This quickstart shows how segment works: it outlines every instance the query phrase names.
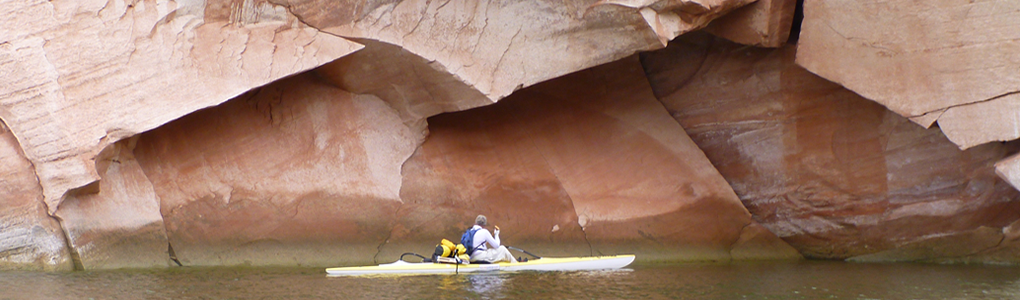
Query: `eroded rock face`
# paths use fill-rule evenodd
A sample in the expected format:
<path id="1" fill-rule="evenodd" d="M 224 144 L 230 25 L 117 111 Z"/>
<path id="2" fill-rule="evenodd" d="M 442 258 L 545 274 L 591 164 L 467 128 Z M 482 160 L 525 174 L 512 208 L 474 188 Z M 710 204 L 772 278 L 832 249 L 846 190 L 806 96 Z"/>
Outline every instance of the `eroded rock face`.
<path id="1" fill-rule="evenodd" d="M 506 243 L 551 255 L 583 255 L 639 252 L 644 260 L 708 260 L 798 258 L 796 251 L 752 221 L 721 177 L 652 96 L 635 58 L 522 91 L 502 104 L 431 118 L 431 136 L 412 158 L 411 153 L 424 137 L 406 125 L 399 113 L 374 96 L 356 95 L 331 87 L 308 74 L 284 80 L 256 90 L 217 107 L 197 112 L 141 136 L 134 152 L 159 197 L 169 240 L 179 260 L 186 265 L 345 265 L 388 261 L 406 251 L 426 252 L 441 238 L 456 239 L 479 212 L 503 228 Z M 595 81 L 601 89 L 586 88 Z"/>
<path id="2" fill-rule="evenodd" d="M 1017 139 L 1020 120 L 1007 111 L 1015 111 L 1016 93 L 1020 91 L 1020 23 L 1020 2 L 1009 0 L 978 1 L 972 2 L 948 0 L 926 1 L 860 1 L 806 0 L 804 4 L 804 18 L 797 57 L 797 63 L 814 72 L 925 126 L 937 121 L 950 140 L 964 149 L 990 141 Z M 973 111 L 995 112 L 976 116 Z"/>
<path id="3" fill-rule="evenodd" d="M 319 1 L 39 1 L 25 0 L 6 3 L 0 13 L 0 79 L 0 112 L 37 177 L 38 195 L 49 213 L 65 221 L 63 230 L 79 268 L 103 268 L 165 266 L 175 251 L 181 262 L 192 265 L 245 264 L 337 264 L 338 251 L 347 251 L 350 262 L 366 260 L 397 224 L 383 216 L 394 213 L 401 200 L 399 167 L 424 137 L 426 116 L 491 104 L 516 90 L 572 71 L 625 57 L 636 51 L 660 47 L 658 33 L 636 9 L 587 1 L 467 1 L 352 1 L 338 4 Z M 694 16 L 693 23 L 673 17 L 670 37 L 699 26 L 747 1 L 706 1 L 686 4 L 666 1 L 640 7 L 655 9 L 657 14 Z M 248 93 L 231 104 L 194 114 L 137 139 L 138 135 L 200 109 L 215 106 L 261 85 L 325 64 L 360 48 L 358 44 L 320 30 L 371 44 L 371 49 L 316 72 L 341 88 L 374 96 L 350 94 L 324 85 L 307 75 Z M 317 163 L 311 168 L 282 153 L 315 156 Z M 759 241 L 756 231 L 743 230 L 735 239 Z M 291 139 L 293 145 L 262 144 L 277 139 Z M 29 190 L 36 188 L 27 181 L 16 189 Z M 327 120 L 340 113 L 344 121 L 334 123 Z M 341 180 L 322 174 L 339 171 Z M 235 153 L 224 144 L 251 152 Z M 309 245 L 295 254 L 293 245 Z M 611 216 L 617 211 L 600 212 L 594 215 Z M 246 108 L 257 112 L 231 114 Z M 337 250 L 339 244 L 359 246 Z M 300 100 L 282 103 L 289 96 Z"/>
<path id="4" fill-rule="evenodd" d="M 995 169 L 997 174 L 1011 184 L 1014 188 L 1020 188 L 1020 155 L 1014 155 L 1000 161 L 995 164 Z"/>
<path id="5" fill-rule="evenodd" d="M 42 201 L 42 190 L 34 173 L 32 165 L 24 156 L 13 134 L 0 121 L 0 270 L 70 270 L 74 268 L 61 228 L 57 221 L 46 214 L 46 208 Z"/>
<path id="6" fill-rule="evenodd" d="M 691 1 L 679 0 L 603 0 L 595 5 L 612 4 L 637 9 L 664 46 L 672 39 L 684 33 L 703 28 L 713 20 L 739 7 L 744 6 L 756 0 L 695 0 Z"/>
<path id="7" fill-rule="evenodd" d="M 166 233 L 158 198 L 152 186 L 132 152 L 138 136 L 111 145 L 99 157 L 97 165 L 102 178 L 98 192 L 85 192 L 69 195 L 54 215 L 62 220 L 61 224 L 73 252 L 84 269 L 144 268 L 166 267 L 171 263 Z"/>
<path id="8" fill-rule="evenodd" d="M 480 92 L 492 101 L 502 99 L 517 89 L 578 70 L 625 57 L 637 51 L 658 48 L 657 38 L 639 14 L 628 8 L 611 6 L 591 7 L 596 1 L 434 1 L 417 0 L 397 1 L 374 1 L 352 0 L 335 3 L 307 0 L 285 1 L 293 12 L 310 25 L 343 37 L 371 39 L 398 46 L 428 61 Z"/>
<path id="9" fill-rule="evenodd" d="M 655 99 L 634 57 L 572 74 L 522 90 L 494 105 L 430 118 L 430 137 L 404 166 L 403 205 L 391 239 L 428 242 L 441 237 L 456 237 L 469 226 L 476 214 L 484 214 L 503 229 L 502 239 L 508 244 L 540 250 L 551 255 L 583 255 L 637 252 L 641 260 L 726 260 L 750 257 L 784 258 L 799 257 L 791 248 L 755 224 L 734 194 L 697 147 Z M 399 244 L 385 247 L 383 254 L 399 255 Z"/>
<path id="10" fill-rule="evenodd" d="M 259 88 L 219 106 L 197 112 L 141 135 L 134 153 L 158 196 L 169 240 L 180 262 L 185 265 L 308 265 L 321 266 L 372 262 L 376 249 L 389 233 L 389 223 L 400 204 L 401 166 L 424 137 L 406 127 L 396 112 L 377 97 L 353 94 L 333 87 L 308 73 Z"/>
<path id="11" fill-rule="evenodd" d="M 367 39 L 358 39 L 359 43 L 365 45 L 363 49 L 316 69 L 315 73 L 345 90 L 359 94 L 369 94 L 377 96 L 388 103 L 396 110 L 407 125 L 420 131 L 427 130 L 426 118 L 440 113 L 465 110 L 494 103 L 494 101 L 448 72 L 434 61 L 428 61 L 398 46 Z"/>
<path id="12" fill-rule="evenodd" d="M 713 21 L 704 30 L 737 43 L 765 47 L 779 47 L 785 44 L 789 38 L 794 17 L 797 0 L 759 0 L 735 10 Z"/>
<path id="13" fill-rule="evenodd" d="M 1009 141 L 1020 138 L 1020 118 L 1017 114 L 1020 109 L 1020 94 L 1007 94 L 987 102 L 975 103 L 946 109 L 938 119 L 939 126 L 950 140 L 964 149 L 992 141 Z M 1016 68 L 1020 70 L 1020 62 Z"/>
<path id="14" fill-rule="evenodd" d="M 0 12 L 0 71 L 0 116 L 17 136 L 26 156 L 33 164 L 43 190 L 49 213 L 54 213 L 67 191 L 95 183 L 100 177 L 93 160 L 107 145 L 153 128 L 201 108 L 215 105 L 270 81 L 324 64 L 357 49 L 359 45 L 303 25 L 282 7 L 248 1 L 233 3 L 229 15 L 206 14 L 205 1 L 162 1 L 146 0 L 130 2 L 97 0 L 77 1 L 50 1 L 21 0 L 5 2 Z"/>
<path id="15" fill-rule="evenodd" d="M 471 87 L 494 102 L 521 88 L 578 70 L 623 58 L 637 51 L 659 48 L 668 40 L 682 33 L 697 29 L 726 12 L 751 2 L 747 0 L 674 1 L 607 1 L 585 0 L 559 1 L 429 1 L 421 0 L 393 1 L 368 1 L 354 0 L 335 3 L 307 0 L 281 0 L 273 1 L 288 6 L 293 13 L 312 26 L 343 37 L 358 39 L 371 39 L 397 46 L 428 61 L 431 67 L 448 73 L 450 77 Z M 377 95 L 390 102 L 396 102 L 383 95 Z"/>
<path id="16" fill-rule="evenodd" d="M 1020 262 L 1020 204 L 1017 192 L 994 173 L 1020 187 L 1020 157 L 1003 158 L 1017 151 L 1018 145 L 985 142 L 1016 139 L 1020 54 L 1017 3 L 1004 0 L 970 3 L 936 0 L 921 14 L 916 2 L 808 0 L 801 48 L 751 49 L 702 35 L 687 37 L 661 52 L 643 56 L 652 89 L 634 57 L 557 78 L 565 74 L 659 47 L 679 35 L 712 23 L 709 32 L 746 44 L 776 47 L 787 39 L 794 0 L 751 0 L 401 1 L 234 0 L 184 1 L 17 1 L 0 7 L 0 118 L 11 126 L 0 133 L 0 267 L 55 270 L 168 266 L 172 258 L 185 265 L 347 265 L 386 262 L 406 251 L 426 252 L 441 238 L 455 239 L 480 212 L 502 227 L 505 242 L 548 255 L 592 255 L 636 252 L 642 260 L 722 261 L 810 257 L 865 261 Z M 850 90 L 794 66 L 794 52 L 798 63 Z M 902 117 L 927 126 L 937 121 L 942 129 L 921 129 Z M 890 108 L 871 103 L 851 90 Z"/>
<path id="17" fill-rule="evenodd" d="M 1003 228 L 1020 218 L 1020 194 L 994 175 L 993 164 L 1015 150 L 1013 145 L 991 144 L 961 151 L 936 128 L 924 129 L 874 103 L 793 65 L 795 47 L 785 47 L 777 50 L 751 49 L 703 35 L 676 41 L 669 48 L 643 56 L 647 72 L 662 101 L 719 170 L 757 221 L 809 257 L 841 259 L 868 255 L 877 260 L 940 260 L 966 256 L 975 261 L 993 261 L 978 254 L 996 249 L 994 230 L 1002 236 Z M 955 239 L 931 240 L 936 236 L 959 236 Z M 912 248 L 926 251 L 884 252 Z M 983 241 L 958 245 L 960 240 Z"/>
<path id="18" fill-rule="evenodd" d="M 425 128 L 424 119 L 443 112 L 459 111 L 491 104 L 521 88 L 574 71 L 615 60 L 639 51 L 661 47 L 655 41 L 663 22 L 674 30 L 660 36 L 665 42 L 681 33 L 701 28 L 713 19 L 749 1 L 735 0 L 683 2 L 667 1 L 636 3 L 593 1 L 415 1 L 347 1 L 340 5 L 315 1 L 281 1 L 305 21 L 324 30 L 365 44 L 367 48 L 319 69 L 318 73 L 347 90 L 361 94 L 374 94 L 394 106 L 407 123 Z M 670 16 L 660 20 L 644 19 L 661 13 Z M 653 15 L 641 17 L 645 10 L 651 11 Z"/>

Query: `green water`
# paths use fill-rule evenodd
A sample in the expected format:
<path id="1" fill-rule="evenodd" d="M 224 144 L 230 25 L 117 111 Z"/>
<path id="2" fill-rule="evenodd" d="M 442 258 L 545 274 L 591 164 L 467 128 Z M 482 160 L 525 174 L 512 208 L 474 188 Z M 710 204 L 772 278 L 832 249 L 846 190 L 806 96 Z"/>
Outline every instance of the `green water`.
<path id="1" fill-rule="evenodd" d="M 808 261 L 776 263 L 744 263 L 721 265 L 687 264 L 663 265 L 634 265 L 625 270 L 589 272 L 533 272 L 467 275 L 430 275 L 374 277 L 327 277 L 322 269 L 265 268 L 177 268 L 162 270 L 129 270 L 62 273 L 20 272 L 0 272 L 0 299 L 1020 299 L 1020 267 L 971 265 L 871 264 Z"/>

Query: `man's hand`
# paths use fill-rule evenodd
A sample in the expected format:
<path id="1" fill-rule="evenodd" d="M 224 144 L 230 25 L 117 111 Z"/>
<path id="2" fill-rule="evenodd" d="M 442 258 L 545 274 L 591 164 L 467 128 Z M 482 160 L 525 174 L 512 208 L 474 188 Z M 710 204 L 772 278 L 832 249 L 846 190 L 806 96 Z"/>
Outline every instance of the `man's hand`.
<path id="1" fill-rule="evenodd" d="M 495 235 L 498 235 L 500 231 L 500 228 L 498 226 L 494 225 L 495 231 L 494 229 Z"/>

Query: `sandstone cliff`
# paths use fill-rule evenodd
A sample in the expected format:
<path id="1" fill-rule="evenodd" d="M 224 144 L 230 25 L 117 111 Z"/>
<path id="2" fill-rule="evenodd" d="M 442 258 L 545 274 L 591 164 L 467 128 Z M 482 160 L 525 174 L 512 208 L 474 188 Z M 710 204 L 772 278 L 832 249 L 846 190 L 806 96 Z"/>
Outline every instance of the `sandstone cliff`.
<path id="1" fill-rule="evenodd" d="M 704 151 L 741 198 L 755 219 L 808 257 L 865 260 L 965 260 L 996 248 L 1009 230 L 1005 228 L 1020 217 L 1020 194 L 995 175 L 994 163 L 1018 149 L 1015 145 L 991 144 L 960 151 L 936 128 L 924 129 L 881 106 L 794 65 L 795 45 L 773 50 L 748 48 L 704 35 L 693 35 L 674 41 L 670 48 L 642 55 L 649 75 L 664 104 Z M 969 242 L 961 243 L 959 236 L 966 236 Z M 926 248 L 900 253 L 909 248 Z"/>
<path id="2" fill-rule="evenodd" d="M 0 35 L 0 72 L 5 80 L 0 95 L 0 116 L 14 132 L 38 176 L 49 212 L 55 212 L 68 191 L 96 184 L 100 177 L 96 170 L 95 158 L 103 148 L 117 141 L 151 129 L 198 109 L 218 104 L 247 90 L 333 60 L 358 48 L 356 44 L 303 25 L 284 9 L 267 3 L 257 4 L 247 1 L 235 7 L 235 12 L 228 16 L 205 16 L 203 2 L 141 1 L 130 3 L 119 1 L 25 1 L 5 2 L 0 27 L 5 29 Z"/>
<path id="3" fill-rule="evenodd" d="M 654 96 L 635 57 L 575 73 L 522 90 L 492 106 L 430 118 L 430 137 L 405 165 L 402 198 L 410 201 L 400 213 L 415 218 L 400 221 L 391 239 L 455 234 L 469 225 L 475 212 L 490 211 L 490 218 L 514 225 L 515 231 L 507 230 L 504 239 L 542 248 L 544 252 L 571 255 L 591 255 L 638 252 L 649 260 L 701 260 L 724 261 L 761 257 L 778 258 L 799 256 L 788 246 L 754 222 L 730 188 L 680 126 L 674 122 Z M 434 224 L 457 224 L 453 227 L 434 228 Z M 386 249 L 395 255 L 399 249 Z"/>
<path id="4" fill-rule="evenodd" d="M 1016 144 L 994 142 L 1014 139 L 1017 47 L 1015 2 L 1006 0 L 965 3 L 936 0 L 918 15 L 918 2 L 805 0 L 800 24 L 795 0 L 347 1 L 291 0 L 123 1 L 15 0 L 0 8 L 0 268 L 57 270 L 215 265 L 346 265 L 388 261 L 405 251 L 427 252 L 440 238 L 455 238 L 479 212 L 502 227 L 506 243 L 551 255 L 637 254 L 642 260 L 699 261 L 817 258 L 869 261 L 1020 262 L 1019 159 Z"/>
<path id="5" fill-rule="evenodd" d="M 0 172 L 3 176 L 0 182 L 0 236 L 0 269 L 30 269 L 53 270 L 73 270 L 72 261 L 60 225 L 57 220 L 47 215 L 45 206 L 42 200 L 42 191 L 32 167 L 31 162 L 26 159 L 13 134 L 4 124 L 0 123 Z"/>
<path id="6" fill-rule="evenodd" d="M 857 1 L 849 3 L 843 1 L 805 0 L 803 31 L 796 62 L 812 71 L 927 127 L 937 122 L 943 133 L 955 144 L 964 149 L 994 141 L 1008 141 L 1020 138 L 1020 122 L 1015 113 L 1020 99 L 1020 29 L 1020 2 L 1008 0 L 965 2 L 946 0 L 924 2 L 906 1 Z M 1014 159 L 1003 162 L 998 168 L 1012 182 L 1019 181 L 1016 174 L 1005 170 L 1020 167 Z"/>

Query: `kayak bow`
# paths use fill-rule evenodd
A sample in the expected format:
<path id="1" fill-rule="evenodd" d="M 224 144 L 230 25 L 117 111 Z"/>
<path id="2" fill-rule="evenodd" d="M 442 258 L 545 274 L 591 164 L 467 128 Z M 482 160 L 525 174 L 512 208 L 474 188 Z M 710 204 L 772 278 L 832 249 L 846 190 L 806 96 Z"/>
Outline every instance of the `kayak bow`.
<path id="1" fill-rule="evenodd" d="M 571 271 L 617 269 L 625 267 L 634 261 L 635 255 L 618 255 L 616 256 L 586 257 L 547 258 L 534 259 L 524 262 L 513 263 L 479 264 L 454 264 L 425 262 L 419 263 L 411 263 L 400 260 L 392 263 L 375 266 L 344 267 L 330 268 L 325 269 L 328 275 L 359 275 L 382 274 L 433 274 L 456 273 L 494 272 L 503 271 Z"/>

